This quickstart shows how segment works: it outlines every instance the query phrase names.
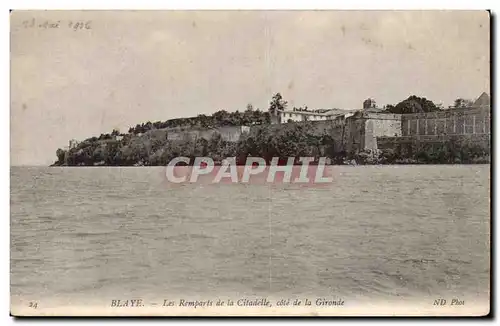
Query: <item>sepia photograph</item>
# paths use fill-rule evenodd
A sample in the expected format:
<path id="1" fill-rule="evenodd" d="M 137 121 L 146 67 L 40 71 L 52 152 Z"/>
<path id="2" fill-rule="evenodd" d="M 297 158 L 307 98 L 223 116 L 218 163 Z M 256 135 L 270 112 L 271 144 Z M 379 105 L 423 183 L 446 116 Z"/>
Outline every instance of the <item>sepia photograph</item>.
<path id="1" fill-rule="evenodd" d="M 14 316 L 366 316 L 487 316 L 491 309 L 491 96 L 491 12 L 484 10 L 15 10 L 10 12 L 10 313 Z"/>

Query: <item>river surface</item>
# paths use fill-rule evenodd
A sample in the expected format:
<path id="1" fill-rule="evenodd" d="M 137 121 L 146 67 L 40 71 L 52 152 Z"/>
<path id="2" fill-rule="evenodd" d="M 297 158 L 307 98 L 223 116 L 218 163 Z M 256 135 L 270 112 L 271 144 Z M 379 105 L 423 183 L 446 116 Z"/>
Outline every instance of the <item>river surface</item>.
<path id="1" fill-rule="evenodd" d="M 459 296 L 468 300 L 488 300 L 490 267 L 490 165 L 420 166 L 336 166 L 334 183 L 320 187 L 300 187 L 296 185 L 194 184 L 170 185 L 165 182 L 164 168 L 109 168 L 12 167 L 11 173 L 11 300 L 26 300 L 74 302 L 135 298 L 225 297 L 259 296 L 273 297 L 294 296 L 332 296 L 350 299 L 415 299 Z"/>

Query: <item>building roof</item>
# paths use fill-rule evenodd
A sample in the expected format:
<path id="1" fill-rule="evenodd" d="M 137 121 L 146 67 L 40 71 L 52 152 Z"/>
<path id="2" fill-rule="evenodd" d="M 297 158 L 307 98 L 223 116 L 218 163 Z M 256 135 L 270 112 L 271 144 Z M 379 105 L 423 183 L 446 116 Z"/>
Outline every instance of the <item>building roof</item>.
<path id="1" fill-rule="evenodd" d="M 334 109 L 328 109 L 324 111 L 326 112 L 303 111 L 293 110 L 284 110 L 280 112 L 287 113 L 298 114 L 307 115 L 322 116 L 343 115 L 348 113 L 352 113 L 358 110 L 354 110 Z"/>
<path id="2" fill-rule="evenodd" d="M 384 111 L 384 109 L 382 108 L 368 108 L 363 110 L 364 112 L 375 113 L 379 113 Z"/>
<path id="3" fill-rule="evenodd" d="M 309 115 L 320 116 L 324 116 L 328 115 L 326 113 L 322 113 L 309 111 L 300 111 L 288 110 L 284 110 L 283 113 L 290 113 L 294 114 Z"/>
<path id="4" fill-rule="evenodd" d="M 490 96 L 485 92 L 483 92 L 476 100 L 473 104 L 474 107 L 489 106 L 490 106 Z"/>

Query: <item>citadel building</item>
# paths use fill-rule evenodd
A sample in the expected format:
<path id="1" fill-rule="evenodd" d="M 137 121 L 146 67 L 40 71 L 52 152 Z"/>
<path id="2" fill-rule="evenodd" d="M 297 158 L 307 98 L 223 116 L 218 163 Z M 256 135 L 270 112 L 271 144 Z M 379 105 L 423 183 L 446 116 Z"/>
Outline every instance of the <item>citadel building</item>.
<path id="1" fill-rule="evenodd" d="M 415 148 L 426 144 L 437 144 L 450 141 L 460 143 L 464 142 L 473 143 L 486 149 L 490 147 L 490 116 L 491 108 L 489 95 L 483 92 L 473 104 L 467 107 L 456 108 L 452 107 L 438 111 L 406 114 L 398 114 L 386 113 L 374 107 L 371 99 L 364 102 L 362 110 L 331 110 L 312 120 L 302 118 L 311 114 L 310 112 L 282 111 L 278 112 L 273 122 L 283 124 L 283 118 L 292 117 L 290 122 L 299 123 L 305 121 L 315 121 L 311 132 L 329 134 L 336 142 L 336 151 L 357 152 L 391 148 L 399 151 L 410 152 Z"/>

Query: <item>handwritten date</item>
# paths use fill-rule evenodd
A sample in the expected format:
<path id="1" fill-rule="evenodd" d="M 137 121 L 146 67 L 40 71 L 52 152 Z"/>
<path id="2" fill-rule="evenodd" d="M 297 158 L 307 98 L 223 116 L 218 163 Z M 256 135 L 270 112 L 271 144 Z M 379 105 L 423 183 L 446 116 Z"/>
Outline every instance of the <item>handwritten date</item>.
<path id="1" fill-rule="evenodd" d="M 33 19 L 23 21 L 21 25 L 25 28 L 53 29 L 66 28 L 74 30 L 72 31 L 84 30 L 88 30 L 92 29 L 92 20 L 82 21 L 76 21 L 70 20 L 66 21 L 62 20 L 45 20 L 39 21 L 33 18 Z"/>

